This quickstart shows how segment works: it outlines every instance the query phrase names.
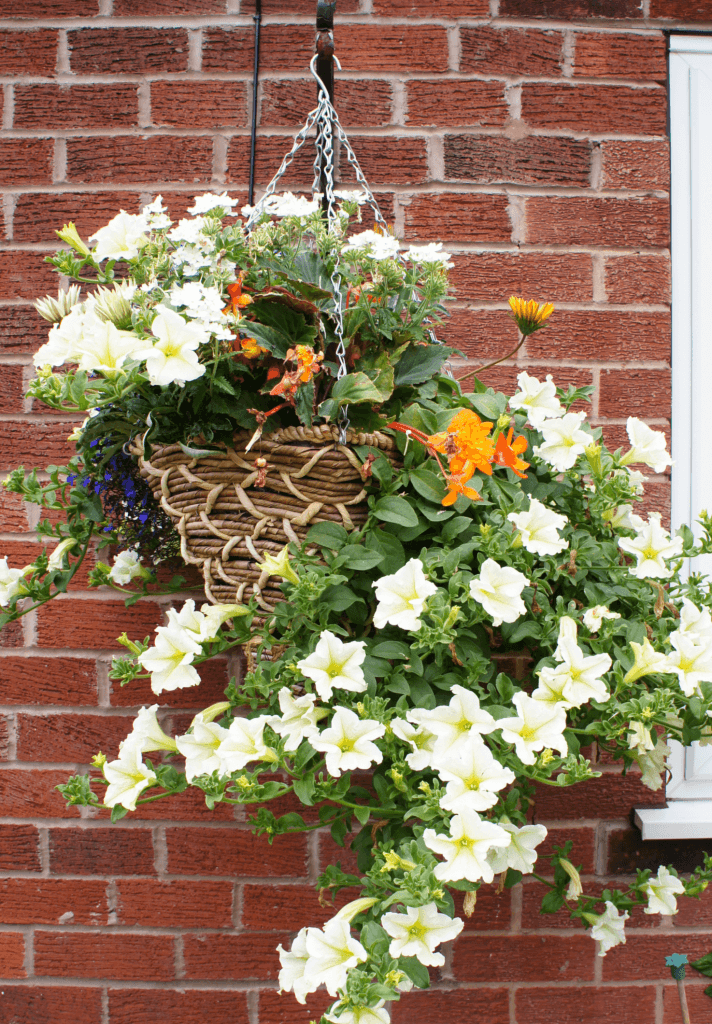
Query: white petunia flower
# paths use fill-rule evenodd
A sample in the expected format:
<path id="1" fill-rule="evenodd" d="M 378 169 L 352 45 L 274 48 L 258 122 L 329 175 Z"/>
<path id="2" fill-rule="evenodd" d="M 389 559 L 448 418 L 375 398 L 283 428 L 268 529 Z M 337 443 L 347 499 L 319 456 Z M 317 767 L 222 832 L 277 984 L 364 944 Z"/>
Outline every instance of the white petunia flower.
<path id="1" fill-rule="evenodd" d="M 275 732 L 285 738 L 285 750 L 291 752 L 296 750 L 304 739 L 308 740 L 318 732 L 317 722 L 316 699 L 313 694 L 306 694 L 296 699 L 288 687 L 281 687 L 278 697 L 282 715 L 269 717 L 268 723 Z"/>
<path id="2" fill-rule="evenodd" d="M 150 575 L 147 570 L 142 567 L 140 557 L 137 551 L 133 550 L 125 550 L 118 553 L 115 558 L 109 573 L 109 577 L 117 586 L 126 586 L 135 578 L 144 578 Z"/>
<path id="3" fill-rule="evenodd" d="M 218 752 L 219 747 L 228 734 L 228 730 L 213 721 L 205 722 L 201 712 L 192 721 L 192 733 L 176 737 L 177 750 L 186 758 L 185 771 L 187 781 L 192 782 L 194 778 L 204 775 L 210 775 L 215 771 L 222 771 L 222 760 Z"/>
<path id="4" fill-rule="evenodd" d="M 558 662 L 564 661 L 565 657 L 562 646 L 564 641 L 570 641 L 577 642 L 578 628 L 577 622 L 569 616 L 562 616 L 559 622 L 559 633 L 557 645 L 554 656 Z"/>
<path id="5" fill-rule="evenodd" d="M 51 552 L 48 559 L 48 571 L 61 570 L 65 568 L 65 558 L 71 550 L 77 546 L 78 542 L 74 537 L 68 537 L 61 541 Z"/>
<path id="6" fill-rule="evenodd" d="M 335 1024 L 390 1024 L 391 1017 L 385 1008 L 385 1001 L 381 1000 L 376 1006 L 372 1007 L 351 1004 L 350 1008 L 346 1009 L 337 1016 L 335 1014 L 338 1007 L 344 1005 L 340 1002 L 335 1008 L 334 1014 L 326 1014 L 324 1019 Z"/>
<path id="7" fill-rule="evenodd" d="M 622 504 L 614 509 L 609 522 L 614 529 L 635 529 L 631 516 L 633 506 L 630 504 Z"/>
<path id="8" fill-rule="evenodd" d="M 134 357 L 146 360 L 146 368 L 151 384 L 163 387 L 175 382 L 181 386 L 187 381 L 196 379 L 205 373 L 206 367 L 198 361 L 197 350 L 200 345 L 209 342 L 209 331 L 193 323 L 188 323 L 176 312 L 163 305 L 158 305 L 156 309 L 158 314 L 151 325 L 151 331 L 158 341 L 152 345 L 139 350 Z"/>
<path id="9" fill-rule="evenodd" d="M 708 641 L 700 643 L 696 642 L 696 638 L 687 633 L 674 631 L 669 638 L 675 650 L 667 656 L 665 665 L 662 671 L 677 675 L 680 687 L 687 697 L 692 696 L 702 682 L 712 682 L 712 643 Z"/>
<path id="10" fill-rule="evenodd" d="M 432 756 L 437 740 L 437 736 L 424 727 L 416 728 L 409 722 L 399 718 L 394 718 L 390 723 L 391 729 L 398 738 L 411 745 L 412 751 L 405 759 L 407 764 L 415 771 L 424 771 L 432 766 Z"/>
<path id="11" fill-rule="evenodd" d="M 530 583 L 520 571 L 508 566 L 501 566 L 489 557 L 482 563 L 479 576 L 472 580 L 469 585 L 470 595 L 483 606 L 486 613 L 492 618 L 494 626 L 498 626 L 503 622 L 513 622 L 526 612 L 526 607 L 521 597 L 522 590 Z"/>
<path id="12" fill-rule="evenodd" d="M 458 753 L 468 747 L 472 735 L 489 733 L 498 727 L 495 719 L 485 710 L 481 708 L 478 696 L 460 685 L 454 685 L 451 689 L 452 697 L 448 705 L 441 705 L 432 710 L 416 709 L 409 711 L 406 716 L 409 721 L 430 731 L 436 735 L 437 739 L 435 750 L 436 754 L 443 752 Z"/>
<path id="13" fill-rule="evenodd" d="M 605 605 L 596 605 L 585 612 L 583 616 L 583 622 L 587 629 L 592 633 L 597 633 L 601 628 L 604 619 L 614 620 L 621 618 L 620 613 L 610 611 Z"/>
<path id="14" fill-rule="evenodd" d="M 364 641 L 356 641 L 345 643 L 328 629 L 321 634 L 314 652 L 296 664 L 302 674 L 314 682 L 319 697 L 324 701 L 328 701 L 332 698 L 333 688 L 342 689 L 354 692 L 363 692 L 367 687 L 362 667 L 366 654 L 366 646 Z"/>
<path id="15" fill-rule="evenodd" d="M 601 702 L 606 702 L 610 695 L 605 683 L 601 678 L 611 667 L 612 660 L 608 654 L 585 656 L 575 640 L 564 638 L 559 641 L 557 653 L 562 663 L 553 668 L 549 667 L 542 668 L 539 673 L 540 684 L 531 696 L 536 700 L 542 702 L 559 702 L 565 707 L 578 707 L 592 699 Z"/>
<path id="16" fill-rule="evenodd" d="M 200 678 L 192 663 L 194 657 L 202 652 L 202 648 L 195 635 L 172 622 L 167 626 L 157 627 L 155 644 L 137 657 L 138 663 L 151 674 L 151 689 L 157 695 L 166 690 L 172 690 L 200 684 Z"/>
<path id="17" fill-rule="evenodd" d="M 444 956 L 434 950 L 443 942 L 451 941 L 463 930 L 464 922 L 457 918 L 452 918 L 438 911 L 436 904 L 430 903 L 419 907 L 408 907 L 405 913 L 387 913 L 382 916 L 380 923 L 392 940 L 389 947 L 389 952 L 392 958 L 415 956 L 424 966 L 443 966 L 445 962 Z"/>
<path id="18" fill-rule="evenodd" d="M 0 557 L 0 607 L 7 607 L 13 598 L 22 593 L 24 589 L 23 585 L 21 581 L 30 568 L 28 567 L 21 570 L 9 568 L 6 557 Z"/>
<path id="19" fill-rule="evenodd" d="M 667 657 L 653 648 L 646 636 L 641 645 L 631 640 L 630 644 L 634 654 L 634 664 L 624 677 L 624 683 L 630 683 L 647 675 L 667 672 Z"/>
<path id="20" fill-rule="evenodd" d="M 315 981 L 314 976 L 306 973 L 306 968 L 309 957 L 306 946 L 307 933 L 312 929 L 302 928 L 294 939 L 290 950 L 285 950 L 281 944 L 277 946 L 281 967 L 278 977 L 280 993 L 292 991 L 297 1001 L 305 1005 L 307 995 L 317 990 L 319 983 Z"/>
<path id="21" fill-rule="evenodd" d="M 394 625 L 409 631 L 417 631 L 421 624 L 420 617 L 423 611 L 426 599 L 437 591 L 437 586 L 426 578 L 423 565 L 420 559 L 413 558 L 394 574 L 383 577 L 373 584 L 378 604 L 373 619 L 373 624 L 376 629 L 381 629 L 388 624 Z"/>
<path id="22" fill-rule="evenodd" d="M 458 814 L 466 810 L 485 811 L 497 802 L 497 793 L 506 786 L 514 782 L 516 777 L 510 769 L 502 765 L 492 754 L 488 746 L 475 736 L 471 736 L 466 746 L 457 753 L 444 753 L 433 758 L 432 764 L 441 780 L 447 783 L 440 805 L 444 809 Z"/>
<path id="23" fill-rule="evenodd" d="M 528 552 L 540 555 L 551 555 L 559 553 L 568 547 L 568 542 L 561 538 L 558 531 L 564 528 L 568 522 L 567 518 L 548 508 L 536 499 L 532 497 L 528 510 L 518 513 L 510 513 L 506 518 L 514 524 L 520 535 L 524 546 Z"/>
<path id="24" fill-rule="evenodd" d="M 381 763 L 383 754 L 373 741 L 383 736 L 385 732 L 385 726 L 372 719 L 361 719 L 351 710 L 337 706 L 329 727 L 310 739 L 311 745 L 317 750 L 326 754 L 326 768 L 331 777 L 339 777 L 342 772 L 367 768 L 374 763 Z"/>
<path id="25" fill-rule="evenodd" d="M 110 321 L 102 321 L 91 312 L 84 315 L 81 337 L 78 341 L 73 355 L 78 362 L 79 369 L 87 372 L 96 371 L 112 376 L 123 366 L 127 359 L 136 359 L 145 348 L 145 342 L 132 332 L 120 330 Z"/>
<path id="26" fill-rule="evenodd" d="M 308 929 L 306 936 L 306 949 L 309 955 L 305 976 L 311 978 L 318 985 L 324 984 L 330 995 L 336 996 L 339 989 L 344 986 L 349 970 L 368 959 L 368 954 L 360 942 L 351 936 L 350 923 L 335 916 L 325 924 L 323 931 L 318 929 Z"/>
<path id="27" fill-rule="evenodd" d="M 534 453 L 558 472 L 562 472 L 573 467 L 578 458 L 593 441 L 592 435 L 580 429 L 586 416 L 585 412 L 574 413 L 570 412 L 558 419 L 548 419 L 539 427 L 545 441 L 542 445 L 533 447 Z"/>
<path id="28" fill-rule="evenodd" d="M 372 230 L 366 230 L 350 237 L 343 251 L 347 253 L 364 250 L 364 255 L 376 260 L 390 259 L 395 257 L 401 247 L 398 239 L 390 235 L 385 235 Z"/>
<path id="29" fill-rule="evenodd" d="M 663 432 L 651 429 L 646 423 L 634 417 L 628 417 L 626 427 L 631 446 L 631 450 L 622 457 L 621 464 L 625 465 L 637 463 L 649 466 L 656 473 L 661 473 L 673 463 L 667 451 L 667 441 Z"/>
<path id="30" fill-rule="evenodd" d="M 125 742 L 136 743 L 143 753 L 159 750 L 165 750 L 176 751 L 177 747 L 176 741 L 165 733 L 160 726 L 157 719 L 158 703 L 148 707 L 142 707 L 137 714 L 131 733 Z"/>
<path id="31" fill-rule="evenodd" d="M 708 608 L 699 609 L 689 598 L 682 598 L 683 605 L 680 615 L 680 626 L 678 632 L 686 634 L 699 643 L 706 642 L 712 642 L 712 618 Z"/>
<path id="32" fill-rule="evenodd" d="M 187 212 L 194 215 L 201 215 L 209 212 L 217 208 L 223 208 L 224 210 L 231 211 L 238 204 L 239 200 L 230 198 L 226 192 L 219 195 L 210 193 L 205 193 L 194 198 L 194 203 L 192 207 L 188 208 Z"/>
<path id="33" fill-rule="evenodd" d="M 135 259 L 149 240 L 147 235 L 148 223 L 147 218 L 142 215 L 131 215 L 122 210 L 104 227 L 100 229 L 90 237 L 90 241 L 96 240 L 96 247 L 94 253 L 94 259 L 101 263 L 104 259 L 121 260 Z"/>
<path id="34" fill-rule="evenodd" d="M 273 750 L 266 745 L 263 736 L 265 726 L 270 722 L 270 716 L 260 716 L 254 719 L 234 718 L 217 751 L 223 774 L 229 774 L 242 769 L 249 763 L 259 760 L 275 760 L 276 756 Z"/>
<path id="35" fill-rule="evenodd" d="M 228 620 L 241 617 L 246 614 L 247 610 L 244 605 L 210 604 L 205 603 L 201 607 L 200 613 L 194 613 L 200 616 L 200 636 L 202 640 L 211 640 L 217 636 L 221 628 Z"/>
<path id="36" fill-rule="evenodd" d="M 451 254 L 443 250 L 443 245 L 440 241 L 439 243 L 431 243 L 421 246 L 410 246 L 408 250 L 405 254 L 405 258 L 414 263 L 424 264 L 425 263 L 439 263 L 450 269 L 454 265 L 451 261 Z"/>
<path id="37" fill-rule="evenodd" d="M 54 324 L 49 332 L 48 340 L 33 356 L 33 362 L 36 367 L 51 366 L 60 366 L 64 364 L 78 361 L 78 345 L 82 342 L 86 312 L 82 305 L 77 305 L 58 323 Z"/>
<path id="38" fill-rule="evenodd" d="M 599 957 L 604 957 L 609 949 L 619 944 L 625 944 L 626 940 L 624 932 L 625 923 L 629 917 L 628 911 L 621 915 L 612 902 L 606 900 L 605 904 L 606 908 L 605 914 L 597 916 L 597 920 L 591 929 L 591 937 L 600 942 Z"/>
<path id="39" fill-rule="evenodd" d="M 500 826 L 510 834 L 510 843 L 504 847 L 494 847 L 489 851 L 488 857 L 495 873 L 499 874 L 510 868 L 524 874 L 531 873 L 537 858 L 536 847 L 543 842 L 547 835 L 547 829 L 542 825 L 527 825 L 519 827 L 508 822 L 499 822 Z"/>
<path id="40" fill-rule="evenodd" d="M 528 420 L 535 429 L 540 429 L 546 420 L 563 416 L 564 410 L 556 395 L 556 387 L 551 374 L 547 375 L 546 382 L 542 382 L 524 371 L 518 374 L 517 381 L 520 390 L 509 400 L 510 408 L 515 410 L 520 409 L 527 412 Z"/>
<path id="41" fill-rule="evenodd" d="M 637 565 L 629 568 L 629 572 L 638 579 L 653 578 L 667 578 L 673 575 L 673 571 L 665 562 L 682 554 L 683 542 L 681 536 L 671 539 L 669 533 L 661 527 L 661 517 L 659 513 L 650 513 L 648 524 L 641 520 L 639 525 L 634 521 L 640 517 L 632 517 L 638 532 L 635 538 L 619 538 L 618 545 L 621 550 L 636 557 Z"/>
<path id="42" fill-rule="evenodd" d="M 118 759 L 104 764 L 103 769 L 104 776 L 109 785 L 104 796 L 104 806 L 112 807 L 118 804 L 131 811 L 136 811 L 136 802 L 142 791 L 156 780 L 156 774 L 143 764 L 141 748 L 137 742 L 123 742 Z"/>
<path id="43" fill-rule="evenodd" d="M 563 735 L 567 724 L 565 709 L 559 704 L 554 705 L 535 699 L 520 691 L 513 696 L 512 701 L 518 713 L 517 717 L 498 719 L 497 726 L 501 728 L 503 741 L 515 745 L 517 755 L 524 764 L 534 764 L 536 760 L 535 752 L 547 748 L 555 748 L 565 757 L 568 752 L 567 743 Z"/>
<path id="44" fill-rule="evenodd" d="M 494 877 L 494 872 L 487 858 L 488 851 L 495 846 L 507 846 L 511 840 L 510 834 L 498 825 L 482 819 L 476 812 L 468 810 L 454 816 L 450 823 L 450 835 L 437 834 L 433 829 L 426 829 L 423 834 L 425 845 L 434 852 L 445 857 L 445 862 L 438 864 L 434 870 L 435 877 L 443 881 L 457 881 L 462 880 L 491 882 Z"/>
<path id="45" fill-rule="evenodd" d="M 648 895 L 648 905 L 643 912 L 647 914 L 660 914 L 664 916 L 674 916 L 677 912 L 676 896 L 685 893 L 685 887 L 681 880 L 670 872 L 666 867 L 660 866 L 656 876 L 651 876 L 642 890 Z"/>
<path id="46" fill-rule="evenodd" d="M 655 743 L 652 738 L 651 730 L 639 721 L 630 721 L 630 730 L 627 734 L 628 744 L 628 749 L 635 750 L 637 755 L 642 755 L 655 748 Z"/>

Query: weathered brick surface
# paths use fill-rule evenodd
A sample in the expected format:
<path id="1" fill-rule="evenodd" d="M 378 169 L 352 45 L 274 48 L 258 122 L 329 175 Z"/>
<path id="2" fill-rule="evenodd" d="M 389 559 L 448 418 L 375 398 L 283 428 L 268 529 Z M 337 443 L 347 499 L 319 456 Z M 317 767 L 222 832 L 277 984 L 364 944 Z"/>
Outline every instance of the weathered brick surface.
<path id="1" fill-rule="evenodd" d="M 462 50 L 460 70 L 482 74 L 524 75 L 550 77 L 561 74 L 563 59 L 563 34 L 558 31 L 539 31 L 480 27 L 463 27 L 460 34 Z"/>
<path id="2" fill-rule="evenodd" d="M 201 82 L 158 81 L 151 84 L 151 121 L 153 125 L 187 128 L 210 128 L 222 126 L 243 127 L 247 122 L 247 91 L 245 83 L 239 82 L 211 81 Z"/>
<path id="3" fill-rule="evenodd" d="M 15 31 L 0 31 L 0 49 L 3 55 L 3 74 L 9 76 L 30 74 L 35 75 L 53 75 L 56 66 L 58 35 L 57 30 L 43 29 Z"/>
<path id="4" fill-rule="evenodd" d="M 565 128 L 597 134 L 624 133 L 661 135 L 666 131 L 666 91 L 662 88 L 638 89 L 615 86 L 604 86 L 584 84 L 559 85 L 541 84 L 524 84 L 522 92 L 522 116 L 530 125 L 541 128 Z"/>
<path id="5" fill-rule="evenodd" d="M 129 127 L 136 125 L 138 116 L 138 101 L 136 85 L 116 82 L 108 92 L 102 85 L 86 85 L 68 86 L 40 85 L 16 86 L 14 94 L 14 127 L 27 130 L 40 129 L 50 125 L 54 128 L 96 128 Z"/>
<path id="6" fill-rule="evenodd" d="M 630 33 L 592 33 L 577 33 L 575 39 L 574 75 L 648 81 L 652 80 L 665 82 L 667 75 L 664 37 L 659 33 L 642 35 Z"/>
<path id="7" fill-rule="evenodd" d="M 186 32 L 179 29 L 130 28 L 92 29 L 86 29 L 68 32 L 71 70 L 76 74 L 138 74 L 150 72 L 180 72 L 185 70 L 187 65 L 188 41 Z"/>
<path id="8" fill-rule="evenodd" d="M 540 137 L 515 140 L 467 135 L 447 135 L 444 142 L 446 179 L 488 183 L 513 183 L 529 185 L 543 185 L 554 182 L 558 185 L 583 186 L 588 184 L 590 173 L 591 148 L 589 143 L 578 140 Z"/>
<path id="9" fill-rule="evenodd" d="M 174 1020 L 186 1024 L 203 1024 L 207 1018 L 214 1024 L 248 1024 L 249 1018 L 246 1000 L 246 993 L 229 990 L 184 989 L 179 990 L 138 988 L 116 989 L 109 991 L 109 1011 L 112 1024 L 154 1024 L 158 1020 Z"/>
<path id="10" fill-rule="evenodd" d="M 157 139 L 150 136 L 125 136 L 109 138 L 76 138 L 67 143 L 67 177 L 72 182 L 102 183 L 106 181 L 129 182 L 148 182 L 165 177 L 177 182 L 203 182 L 210 179 L 212 163 L 212 141 L 210 137 L 193 137 L 187 138 L 164 136 Z"/>

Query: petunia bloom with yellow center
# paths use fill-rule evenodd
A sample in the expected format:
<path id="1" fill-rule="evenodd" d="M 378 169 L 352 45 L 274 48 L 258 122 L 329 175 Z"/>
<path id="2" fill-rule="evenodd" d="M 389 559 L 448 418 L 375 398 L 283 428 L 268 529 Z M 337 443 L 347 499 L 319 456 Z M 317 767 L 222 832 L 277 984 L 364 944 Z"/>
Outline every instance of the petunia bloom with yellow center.
<path id="1" fill-rule="evenodd" d="M 526 336 L 546 326 L 546 322 L 553 312 L 555 307 L 552 303 L 540 304 L 534 300 L 525 300 L 521 297 L 510 296 L 509 303 L 514 318 L 522 334 Z"/>

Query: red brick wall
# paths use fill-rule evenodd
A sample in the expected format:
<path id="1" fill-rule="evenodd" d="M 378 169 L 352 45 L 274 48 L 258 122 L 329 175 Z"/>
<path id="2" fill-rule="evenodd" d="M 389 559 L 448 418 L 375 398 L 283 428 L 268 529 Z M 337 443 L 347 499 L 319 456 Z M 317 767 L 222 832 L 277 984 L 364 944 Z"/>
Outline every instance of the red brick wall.
<path id="1" fill-rule="evenodd" d="M 712 28 L 712 0 L 338 0 L 336 44 L 343 68 L 336 103 L 387 216 L 407 241 L 443 240 L 456 254 L 454 314 L 444 335 L 477 364 L 501 355 L 514 340 L 505 302 L 511 291 L 554 301 L 559 308 L 549 328 L 529 338 L 516 363 L 488 372 L 487 381 L 511 388 L 518 367 L 597 387 L 592 414 L 615 447 L 629 412 L 667 428 L 670 400 L 665 27 Z M 11 1024 L 142 1024 L 164 1019 L 180 1024 L 292 1024 L 315 1015 L 276 995 L 275 948 L 289 930 L 324 919 L 311 884 L 333 851 L 329 837 L 316 833 L 268 845 L 252 838 L 232 808 L 209 814 L 192 793 L 110 828 L 103 816 L 68 814 L 52 788 L 99 749 L 114 752 L 136 706 L 152 698 L 139 684 L 117 692 L 106 673 L 118 633 L 145 635 L 161 618 L 156 602 L 132 608 L 80 589 L 5 631 L 0 658 L 0 1023 Z M 45 328 L 28 301 L 56 283 L 42 256 L 53 249 L 53 229 L 70 217 L 87 233 L 122 207 L 132 213 L 161 190 L 175 216 L 195 192 L 218 187 L 246 196 L 253 27 L 247 0 L 0 0 L 1 100 L 0 358 L 3 362 L 0 468 L 63 460 L 70 423 L 29 407 L 22 392 Z M 712 947 L 712 902 L 687 906 L 673 922 L 636 916 L 626 946 L 599 960 L 591 940 L 559 917 L 539 918 L 536 882 L 502 895 L 484 894 L 430 993 L 411 996 L 395 1009 L 394 1021 L 421 1024 L 528 1024 L 618 1021 L 670 1024 L 679 1019 L 675 991 L 661 958 L 674 950 L 697 956 Z M 704 844 L 642 844 L 629 822 L 632 807 L 662 799 L 604 765 L 602 780 L 578 790 L 542 792 L 536 814 L 550 826 L 551 842 L 573 837 L 590 886 L 625 877 L 637 865 L 691 867 Z M 314 95 L 305 71 L 313 42 L 313 0 L 265 0 L 257 184 L 265 185 Z M 33 521 L 11 496 L 0 496 L 1 552 L 20 565 L 29 560 Z M 201 694 L 172 696 L 170 713 L 185 726 L 185 711 L 221 697 L 225 666 L 210 668 Z M 699 983 L 691 993 L 693 1020 L 710 1018 Z M 648 485 L 654 504 L 665 508 L 668 487 L 663 478 Z"/>

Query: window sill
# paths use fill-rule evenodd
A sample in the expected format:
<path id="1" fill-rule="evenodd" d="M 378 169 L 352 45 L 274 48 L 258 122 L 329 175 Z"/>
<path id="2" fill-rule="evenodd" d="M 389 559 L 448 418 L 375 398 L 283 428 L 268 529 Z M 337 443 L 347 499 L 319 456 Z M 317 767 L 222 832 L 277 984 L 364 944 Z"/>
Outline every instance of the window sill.
<path id="1" fill-rule="evenodd" d="M 672 839 L 697 839 L 712 838 L 712 800 L 686 800 L 672 801 L 667 808 L 641 808 L 635 810 L 635 823 L 641 830 L 643 840 Z"/>

